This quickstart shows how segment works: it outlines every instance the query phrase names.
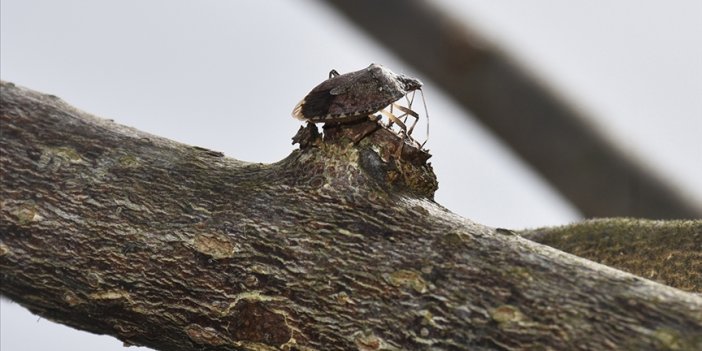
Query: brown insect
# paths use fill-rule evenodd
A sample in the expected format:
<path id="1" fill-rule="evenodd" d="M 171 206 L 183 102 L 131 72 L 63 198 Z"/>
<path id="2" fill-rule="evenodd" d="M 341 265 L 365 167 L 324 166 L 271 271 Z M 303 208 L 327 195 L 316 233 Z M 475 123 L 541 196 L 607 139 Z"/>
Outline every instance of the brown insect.
<path id="1" fill-rule="evenodd" d="M 393 123 L 397 124 L 406 136 L 411 139 L 411 134 L 418 121 L 418 114 L 411 109 L 411 103 L 414 99 L 408 97 L 409 108 L 396 103 L 400 99 L 417 90 L 421 91 L 422 83 L 417 79 L 401 74 L 397 74 L 378 64 L 372 64 L 365 69 L 340 75 L 335 69 L 330 72 L 329 79 L 323 82 L 310 91 L 295 107 L 292 114 L 295 118 L 315 123 L 345 123 L 362 120 L 368 118 L 375 120 L 380 119 L 373 114 L 379 112 L 388 117 L 390 123 L 385 127 L 390 127 Z M 405 126 L 406 119 L 410 116 L 414 118 L 414 122 L 409 129 Z M 394 113 L 395 108 L 403 113 L 397 117 Z M 400 119 L 404 117 L 404 122 Z"/>

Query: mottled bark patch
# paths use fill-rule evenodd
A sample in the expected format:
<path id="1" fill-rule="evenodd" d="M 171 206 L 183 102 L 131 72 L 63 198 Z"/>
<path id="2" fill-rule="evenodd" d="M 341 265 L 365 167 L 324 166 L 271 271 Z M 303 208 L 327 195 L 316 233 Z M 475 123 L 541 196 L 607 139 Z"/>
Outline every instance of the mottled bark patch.
<path id="1" fill-rule="evenodd" d="M 107 301 L 111 301 L 118 302 L 123 301 L 125 302 L 131 299 L 130 295 L 127 291 L 121 290 L 107 290 L 103 291 L 98 291 L 90 294 L 89 297 L 94 300 Z"/>
<path id="2" fill-rule="evenodd" d="M 265 303 L 256 301 L 240 300 L 231 311 L 231 319 L 229 322 L 229 331 L 234 339 L 238 341 L 258 342 L 270 345 L 280 346 L 289 341 L 292 336 L 292 332 L 286 322 L 285 317 L 281 314 L 270 309 Z"/>
<path id="3" fill-rule="evenodd" d="M 196 235 L 193 241 L 193 246 L 195 250 L 206 255 L 210 256 L 215 259 L 229 258 L 233 257 L 236 251 L 237 251 L 235 246 L 227 236 L 216 234 L 201 234 Z"/>
<path id="4" fill-rule="evenodd" d="M 362 331 L 354 334 L 354 342 L 358 351 L 370 351 L 393 350 L 398 350 L 398 348 L 393 346 L 389 344 L 384 340 L 372 332 L 368 331 Z"/>
<path id="5" fill-rule="evenodd" d="M 74 293 L 70 291 L 68 291 L 63 294 L 63 299 L 69 306 L 73 307 L 82 303 L 84 303 L 85 302 L 81 299 Z"/>
<path id="6" fill-rule="evenodd" d="M 38 207 L 32 202 L 18 202 L 19 206 L 13 208 L 16 204 L 3 203 L 3 206 L 8 206 L 11 210 L 9 212 L 17 218 L 20 225 L 26 225 L 31 223 L 40 221 L 44 219 L 44 217 L 40 215 Z"/>
<path id="7" fill-rule="evenodd" d="M 323 137 L 320 136 L 316 128 L 310 124 L 301 128 L 293 138 L 293 143 L 299 143 L 302 153 L 298 160 L 306 164 L 323 162 L 324 183 L 318 178 L 320 172 L 309 172 L 303 177 L 315 180 L 310 182 L 314 187 L 327 186 L 337 189 L 349 187 L 366 188 L 368 183 L 376 185 L 390 193 L 405 192 L 431 199 L 439 186 L 431 165 L 427 161 L 431 156 L 428 152 L 409 144 L 406 140 L 383 128 L 373 121 L 360 121 L 362 122 L 334 125 L 325 124 Z"/>
<path id="8" fill-rule="evenodd" d="M 514 323 L 522 321 L 525 317 L 519 309 L 513 306 L 507 305 L 503 305 L 498 307 L 491 310 L 490 313 L 493 320 L 501 324 L 505 324 Z"/>
<path id="9" fill-rule="evenodd" d="M 11 252 L 9 247 L 6 245 L 2 243 L 0 243 L 0 257 L 8 254 Z"/>
<path id="10" fill-rule="evenodd" d="M 419 293 L 423 293 L 427 292 L 427 284 L 418 272 L 413 271 L 409 270 L 400 270 L 385 276 L 387 282 L 394 286 L 400 286 L 410 288 Z"/>
<path id="11" fill-rule="evenodd" d="M 210 327 L 205 327 L 195 324 L 191 324 L 186 327 L 185 331 L 189 338 L 194 342 L 201 345 L 217 346 L 226 344 L 227 342 L 225 338 L 215 331 L 215 329 Z"/>

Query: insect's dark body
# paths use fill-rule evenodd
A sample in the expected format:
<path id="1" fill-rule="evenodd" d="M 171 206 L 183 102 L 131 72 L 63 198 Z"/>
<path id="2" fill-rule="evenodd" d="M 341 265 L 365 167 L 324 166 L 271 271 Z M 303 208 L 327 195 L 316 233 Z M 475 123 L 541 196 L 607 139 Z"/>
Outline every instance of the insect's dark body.
<path id="1" fill-rule="evenodd" d="M 413 91 L 421 88 L 422 84 L 419 80 L 400 74 L 396 74 L 380 65 L 373 64 L 362 70 L 334 76 L 323 82 L 313 89 L 293 110 L 293 116 L 299 119 L 317 123 L 342 123 L 365 119 L 370 115 L 379 111 Z"/>

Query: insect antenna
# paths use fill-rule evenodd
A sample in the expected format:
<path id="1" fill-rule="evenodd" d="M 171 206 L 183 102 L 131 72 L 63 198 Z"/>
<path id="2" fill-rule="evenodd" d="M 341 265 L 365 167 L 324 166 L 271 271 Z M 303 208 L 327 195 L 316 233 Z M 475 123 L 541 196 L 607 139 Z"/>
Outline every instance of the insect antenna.
<path id="1" fill-rule="evenodd" d="M 412 91 L 411 93 L 411 97 L 409 96 L 410 94 L 405 95 L 405 98 L 407 102 L 407 106 L 409 110 L 410 109 L 412 108 L 413 101 L 415 97 L 415 92 L 417 91 Z M 407 119 L 409 118 L 409 114 L 405 114 L 404 117 L 404 121 L 406 124 Z"/>
<path id="2" fill-rule="evenodd" d="M 429 117 L 428 110 L 424 95 L 422 89 L 417 89 L 420 91 L 424 108 L 425 109 L 426 125 L 426 138 L 424 142 L 420 145 L 420 149 L 424 147 L 424 146 L 427 142 L 429 137 Z"/>

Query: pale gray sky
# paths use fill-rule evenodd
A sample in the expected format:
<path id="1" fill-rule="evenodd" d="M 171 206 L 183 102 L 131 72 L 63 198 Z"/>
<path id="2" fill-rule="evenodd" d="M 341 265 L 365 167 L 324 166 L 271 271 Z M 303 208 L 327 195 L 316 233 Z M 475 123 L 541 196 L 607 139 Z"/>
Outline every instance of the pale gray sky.
<path id="1" fill-rule="evenodd" d="M 289 140 L 300 124 L 289 115 L 294 105 L 333 68 L 343 72 L 361 69 L 373 61 L 427 81 L 327 8 L 311 1 L 215 1 L 1 0 L 0 5 L 0 78 L 61 97 L 78 108 L 158 135 L 224 152 L 228 156 L 248 161 L 273 162 L 285 157 L 293 148 Z M 702 104 L 702 1 L 619 1 L 615 3 L 584 1 L 483 1 L 433 0 L 483 30 L 547 79 L 551 86 L 597 117 L 594 122 L 627 150 L 667 176 L 699 202 L 702 197 Z M 563 224 L 579 219 L 577 213 L 541 179 L 444 96 L 430 82 L 424 89 L 432 118 L 429 146 L 434 156 L 431 160 L 441 185 L 435 200 L 463 216 L 488 225 L 515 228 Z M 123 350 L 121 343 L 113 338 L 88 335 L 41 319 L 4 300 L 0 304 L 0 347 L 3 351 L 36 350 Z"/>

